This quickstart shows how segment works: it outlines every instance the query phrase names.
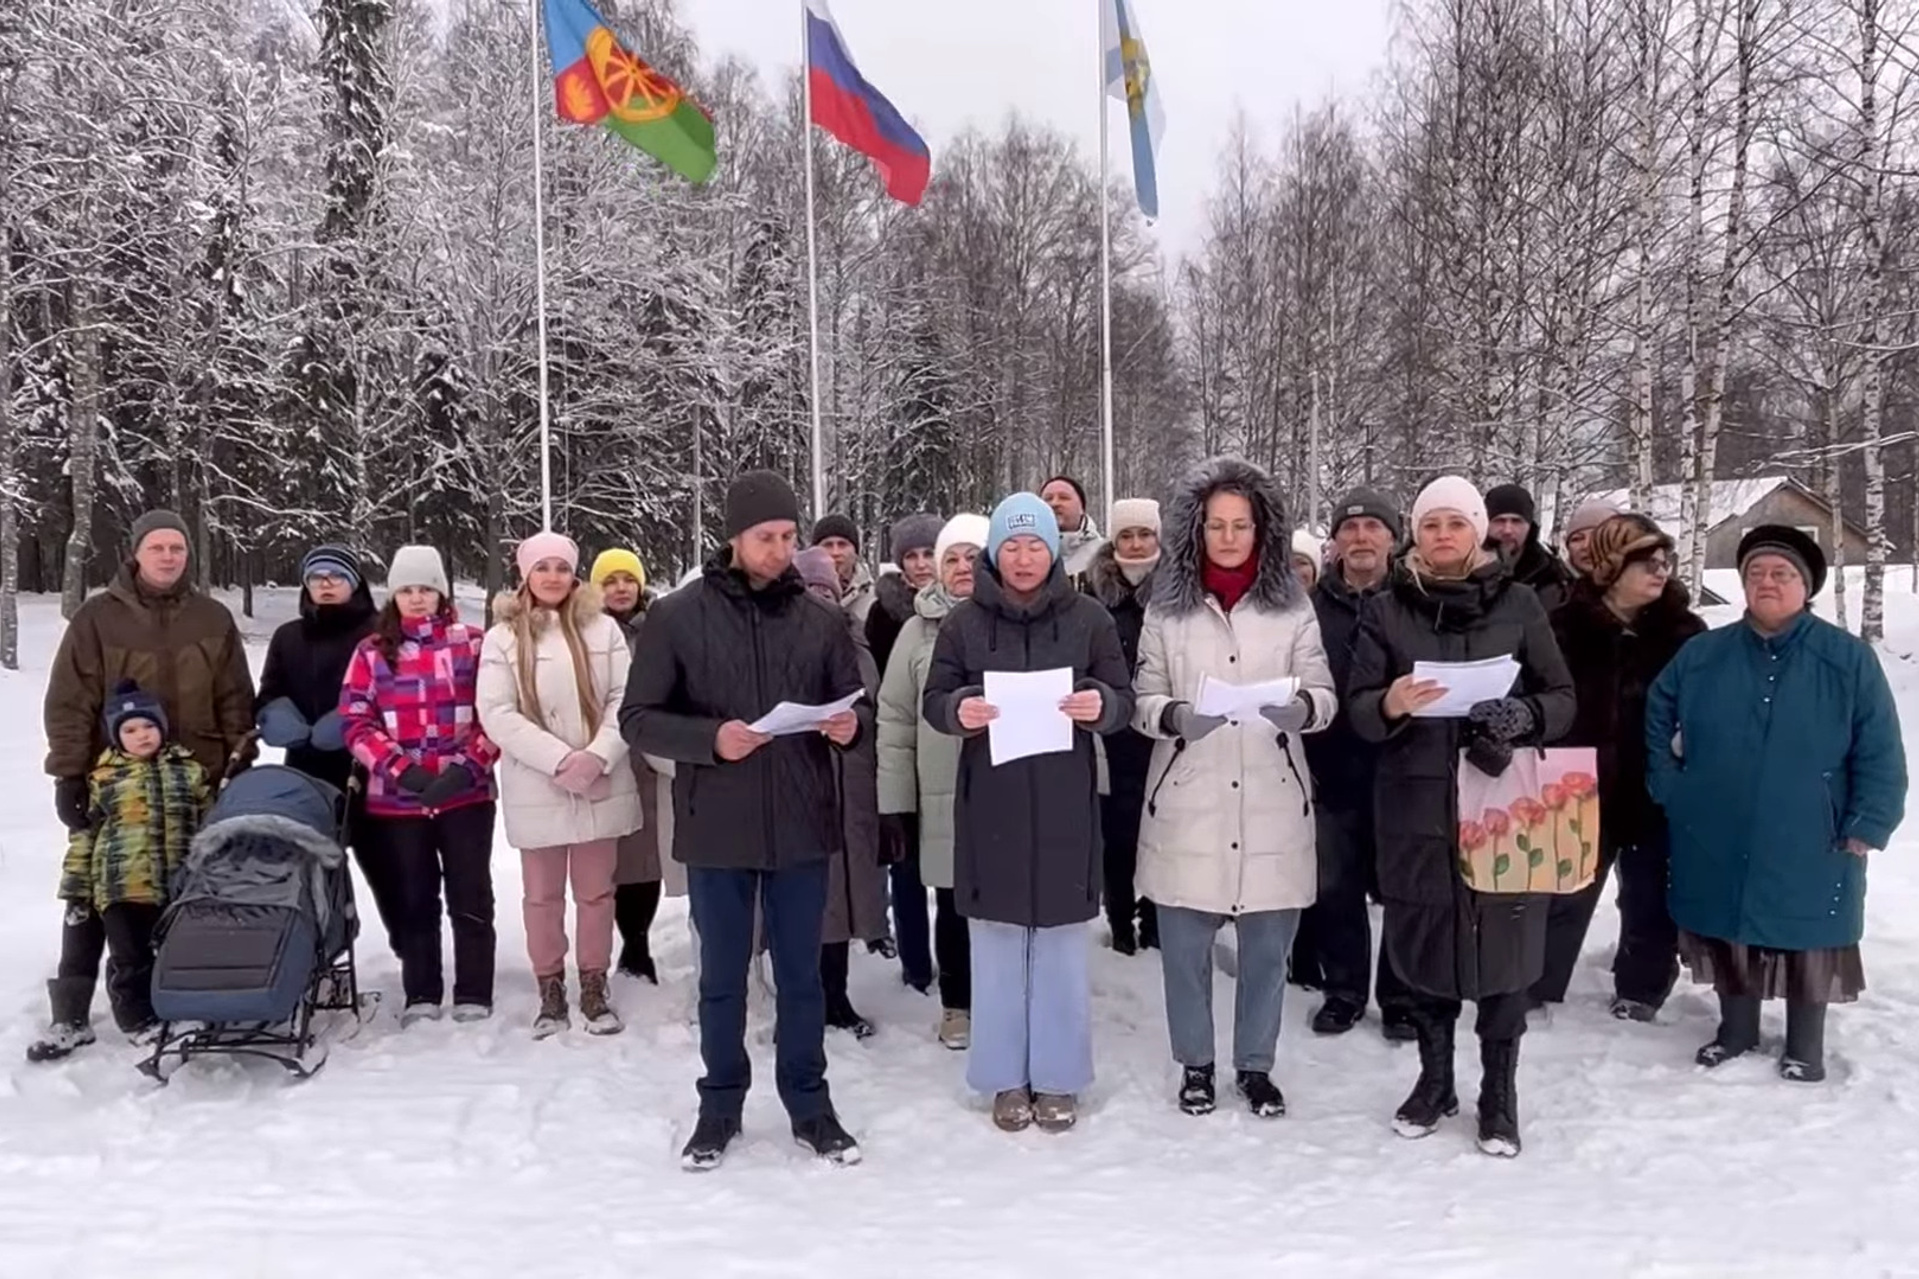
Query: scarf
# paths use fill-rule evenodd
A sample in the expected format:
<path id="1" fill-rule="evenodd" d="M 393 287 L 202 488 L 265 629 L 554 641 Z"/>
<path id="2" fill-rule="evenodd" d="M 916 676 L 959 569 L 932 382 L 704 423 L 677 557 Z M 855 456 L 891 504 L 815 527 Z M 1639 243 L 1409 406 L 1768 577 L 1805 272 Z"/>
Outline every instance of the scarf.
<path id="1" fill-rule="evenodd" d="M 1115 563 L 1127 582 L 1136 587 L 1155 569 L 1161 557 L 1158 551 L 1146 558 L 1137 560 L 1130 560 L 1120 557 L 1115 550 Z"/>
<path id="2" fill-rule="evenodd" d="M 1204 588 L 1219 599 L 1225 611 L 1230 614 L 1239 602 L 1254 586 L 1259 570 L 1259 557 L 1256 551 L 1236 568 L 1223 568 L 1208 559 L 1203 563 L 1201 576 Z"/>

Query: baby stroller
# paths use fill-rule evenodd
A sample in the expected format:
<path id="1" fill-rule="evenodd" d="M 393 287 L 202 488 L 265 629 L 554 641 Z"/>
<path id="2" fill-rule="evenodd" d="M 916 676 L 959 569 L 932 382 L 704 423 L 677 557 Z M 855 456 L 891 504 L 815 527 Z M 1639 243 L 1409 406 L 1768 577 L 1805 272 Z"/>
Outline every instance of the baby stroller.
<path id="1" fill-rule="evenodd" d="M 338 789 L 287 767 L 262 765 L 233 777 L 222 790 L 175 878 L 170 900 L 157 929 L 151 1003 L 162 1024 L 152 1053 L 139 1069 L 164 1084 L 168 1059 L 212 1055 L 265 1057 L 304 1079 L 325 1064 L 325 1047 L 318 1039 L 314 1016 L 331 1011 L 362 1013 L 353 952 L 359 925 L 344 846 L 347 799 Z"/>

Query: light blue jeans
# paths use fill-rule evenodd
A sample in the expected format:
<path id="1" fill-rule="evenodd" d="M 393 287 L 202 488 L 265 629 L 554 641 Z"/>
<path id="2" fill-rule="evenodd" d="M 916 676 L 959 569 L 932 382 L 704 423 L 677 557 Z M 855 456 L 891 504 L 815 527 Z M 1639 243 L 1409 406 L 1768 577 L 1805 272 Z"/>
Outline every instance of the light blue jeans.
<path id="1" fill-rule="evenodd" d="M 972 990 L 971 1033 L 966 1079 L 973 1090 L 988 1095 L 1028 1086 L 1036 1093 L 1076 1095 L 1088 1087 L 1094 1079 L 1089 978 L 1090 929 L 1083 924 L 1037 929 L 973 919 L 970 923 Z"/>
<path id="2" fill-rule="evenodd" d="M 1235 995 L 1233 1069 L 1270 1073 L 1275 1062 L 1286 985 L 1287 963 L 1302 911 L 1294 909 L 1248 913 L 1236 917 L 1162 905 L 1158 909 L 1162 966 L 1168 1024 L 1173 1055 L 1182 1066 L 1207 1066 L 1216 1060 L 1213 1011 L 1213 952 L 1215 933 L 1230 920 L 1236 926 L 1238 967 Z"/>

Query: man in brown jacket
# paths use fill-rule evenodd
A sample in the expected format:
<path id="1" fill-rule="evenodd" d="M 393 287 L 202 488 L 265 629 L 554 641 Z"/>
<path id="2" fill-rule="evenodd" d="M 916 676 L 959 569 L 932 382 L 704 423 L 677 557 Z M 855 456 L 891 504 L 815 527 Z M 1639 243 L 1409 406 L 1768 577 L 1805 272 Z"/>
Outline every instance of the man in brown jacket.
<path id="1" fill-rule="evenodd" d="M 130 679 L 159 698 L 177 741 L 215 778 L 252 731 L 254 686 L 238 627 L 226 606 L 194 590 L 187 578 L 188 544 L 184 523 L 170 511 L 153 511 L 134 522 L 132 557 L 105 591 L 88 598 L 72 618 L 52 665 L 43 715 L 49 747 L 45 768 L 55 781 L 57 814 L 70 829 L 82 829 L 87 823 L 87 776 L 107 744 L 101 711 L 117 682 Z"/>

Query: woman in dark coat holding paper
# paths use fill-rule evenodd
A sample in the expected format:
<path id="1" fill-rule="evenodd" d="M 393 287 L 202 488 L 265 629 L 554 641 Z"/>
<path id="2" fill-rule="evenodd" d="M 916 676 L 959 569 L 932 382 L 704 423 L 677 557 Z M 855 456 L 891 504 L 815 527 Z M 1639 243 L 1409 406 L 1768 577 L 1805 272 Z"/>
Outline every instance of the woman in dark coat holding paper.
<path id="1" fill-rule="evenodd" d="M 973 1002 L 967 1078 L 976 1091 L 994 1096 L 994 1121 L 1003 1129 L 1066 1130 L 1077 1121 L 1077 1096 L 1093 1079 L 1088 923 L 1099 913 L 1101 849 L 1094 734 L 1108 735 L 1126 726 L 1134 706 L 1131 679 L 1114 620 L 1096 600 L 1075 591 L 1060 565 L 1060 533 L 1051 509 L 1032 494 L 1014 494 L 996 508 L 972 597 L 956 606 L 939 629 L 921 710 L 932 729 L 962 739 L 955 812 L 957 904 L 970 923 Z M 988 673 L 1053 671 L 1069 669 L 1073 690 L 1058 707 L 1074 725 L 1069 749 L 993 763 L 989 729 L 1000 712 L 984 696 Z"/>
<path id="2" fill-rule="evenodd" d="M 1413 1010 L 1422 1061 L 1419 1081 L 1394 1118 L 1401 1136 L 1425 1137 L 1458 1108 L 1453 1072 L 1455 1026 L 1463 1000 L 1476 1000 L 1483 1075 L 1478 1108 L 1480 1149 L 1510 1157 L 1520 1150 L 1515 1078 L 1519 1040 L 1524 1031 L 1528 989 L 1543 970 L 1546 905 L 1537 895 L 1477 893 L 1459 875 L 1458 769 L 1461 752 L 1483 772 L 1502 774 L 1515 750 L 1553 741 L 1570 727 L 1575 707 L 1573 685 L 1541 603 L 1530 589 L 1512 582 L 1510 564 L 1482 549 L 1488 527 L 1484 500 L 1464 478 L 1444 477 L 1425 488 L 1413 506 L 1415 545 L 1395 569 L 1389 590 L 1368 605 L 1354 654 L 1347 712 L 1359 737 L 1381 744 L 1375 794 L 1380 894 L 1385 907 L 1384 936 L 1395 969 L 1419 996 Z M 1414 663 L 1475 661 L 1509 655 L 1520 663 L 1521 675 L 1511 696 L 1476 704 L 1465 719 L 1414 718 L 1445 692 L 1439 685 L 1413 679 Z"/>

